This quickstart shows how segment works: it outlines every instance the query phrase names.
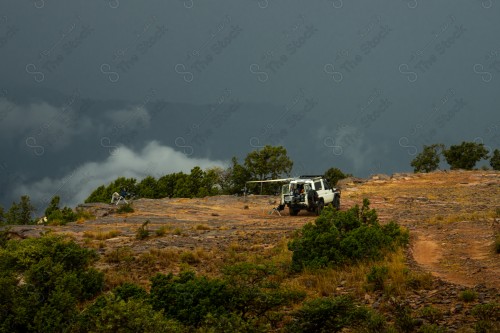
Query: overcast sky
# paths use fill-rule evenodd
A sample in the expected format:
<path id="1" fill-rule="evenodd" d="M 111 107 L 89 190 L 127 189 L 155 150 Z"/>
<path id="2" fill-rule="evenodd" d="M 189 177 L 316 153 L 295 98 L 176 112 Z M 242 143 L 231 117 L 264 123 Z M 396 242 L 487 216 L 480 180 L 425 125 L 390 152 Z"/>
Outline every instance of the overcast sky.
<path id="1" fill-rule="evenodd" d="M 425 144 L 443 143 L 447 146 L 465 141 L 483 142 L 490 148 L 500 148 L 500 39 L 500 0 L 449 0 L 435 1 L 411 0 L 352 1 L 340 0 L 189 0 L 149 1 L 99 0 L 91 1 L 36 0 L 4 1 L 0 3 L 0 203 L 5 207 L 22 194 L 29 194 L 39 209 L 55 194 L 61 195 L 63 203 L 74 205 L 82 201 L 94 188 L 119 176 L 138 177 L 190 170 L 194 166 L 226 165 L 233 155 L 242 159 L 249 152 L 266 144 L 285 146 L 295 163 L 294 174 L 321 173 L 333 166 L 362 177 L 372 174 L 411 171 L 410 162 Z"/>

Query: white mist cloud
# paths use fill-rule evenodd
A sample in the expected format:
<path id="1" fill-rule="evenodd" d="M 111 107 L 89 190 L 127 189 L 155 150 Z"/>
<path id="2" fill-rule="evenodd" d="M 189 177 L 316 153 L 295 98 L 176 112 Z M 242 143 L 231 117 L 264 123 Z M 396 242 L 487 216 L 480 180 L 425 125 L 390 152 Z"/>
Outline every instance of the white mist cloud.
<path id="1" fill-rule="evenodd" d="M 23 184 L 15 189 L 16 197 L 28 194 L 36 207 L 41 213 L 54 195 L 59 195 L 63 205 L 75 206 L 83 202 L 94 189 L 101 185 L 106 185 L 120 176 L 136 178 L 140 180 L 149 175 L 157 177 L 167 174 L 182 171 L 188 173 L 193 167 L 198 166 L 204 169 L 215 166 L 224 167 L 226 163 L 222 161 L 214 161 L 206 159 L 191 158 L 167 146 L 163 146 L 152 140 L 141 151 L 135 152 L 126 147 L 122 146 L 112 152 L 107 159 L 101 162 L 87 162 L 74 170 L 58 179 L 50 178 L 44 178 L 30 184 Z"/>

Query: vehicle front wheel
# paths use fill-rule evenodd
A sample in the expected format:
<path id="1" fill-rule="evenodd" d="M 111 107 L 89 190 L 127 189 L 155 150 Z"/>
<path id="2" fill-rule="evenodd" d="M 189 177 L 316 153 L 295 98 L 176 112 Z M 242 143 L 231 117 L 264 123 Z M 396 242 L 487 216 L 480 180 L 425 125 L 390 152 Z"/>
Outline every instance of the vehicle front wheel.
<path id="1" fill-rule="evenodd" d="M 290 206 L 289 209 L 289 215 L 292 216 L 297 216 L 300 210 L 291 208 Z"/>

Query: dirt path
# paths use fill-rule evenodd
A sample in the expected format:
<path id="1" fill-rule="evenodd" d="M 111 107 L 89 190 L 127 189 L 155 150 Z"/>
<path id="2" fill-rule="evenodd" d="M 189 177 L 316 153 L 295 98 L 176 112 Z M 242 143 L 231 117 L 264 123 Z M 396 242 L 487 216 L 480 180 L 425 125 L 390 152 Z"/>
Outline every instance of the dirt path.
<path id="1" fill-rule="evenodd" d="M 500 172 L 440 172 L 422 175 L 399 175 L 386 180 L 374 179 L 359 186 L 352 186 L 344 190 L 344 202 L 359 203 L 363 197 L 369 198 L 383 221 L 395 220 L 409 228 L 412 237 L 410 250 L 413 258 L 420 267 L 445 281 L 469 287 L 481 284 L 489 287 L 500 289 L 500 255 L 495 253 L 494 248 L 495 234 L 500 233 Z"/>

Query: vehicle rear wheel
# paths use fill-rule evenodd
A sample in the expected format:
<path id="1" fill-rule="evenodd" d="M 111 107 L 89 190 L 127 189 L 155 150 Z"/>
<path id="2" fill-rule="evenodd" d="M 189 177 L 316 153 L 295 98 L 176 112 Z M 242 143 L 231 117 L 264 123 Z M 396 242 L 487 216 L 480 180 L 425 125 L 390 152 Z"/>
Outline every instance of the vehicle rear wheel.
<path id="1" fill-rule="evenodd" d="M 340 210 L 340 198 L 337 196 L 335 196 L 333 202 L 333 206 L 336 210 Z"/>
<path id="2" fill-rule="evenodd" d="M 290 206 L 289 209 L 289 215 L 292 216 L 297 216 L 300 210 L 291 208 Z"/>

